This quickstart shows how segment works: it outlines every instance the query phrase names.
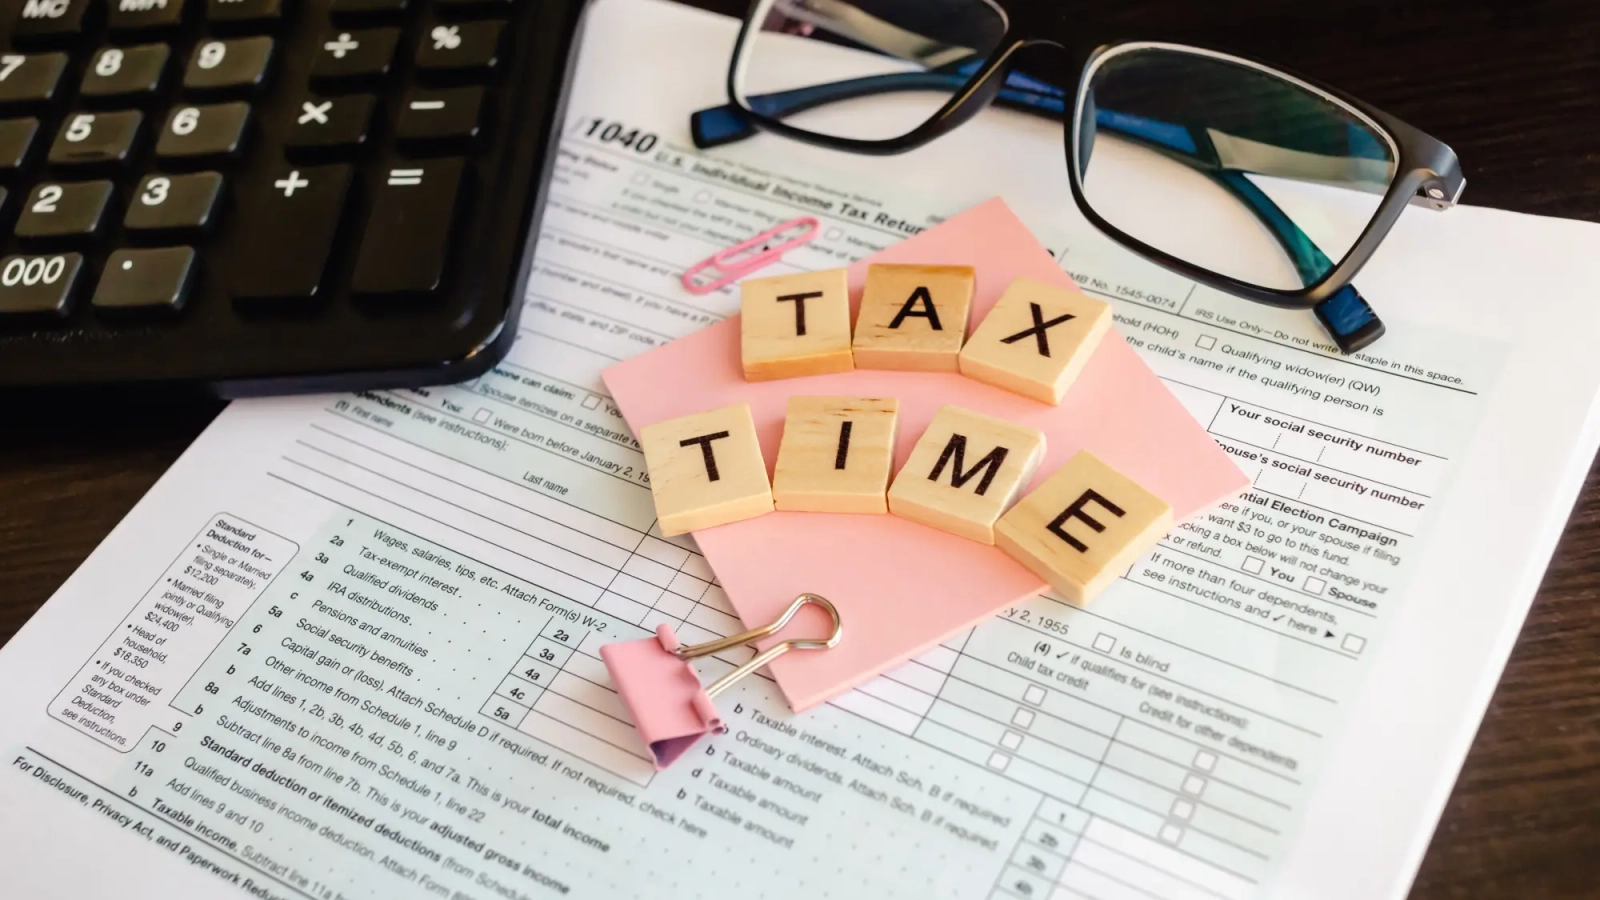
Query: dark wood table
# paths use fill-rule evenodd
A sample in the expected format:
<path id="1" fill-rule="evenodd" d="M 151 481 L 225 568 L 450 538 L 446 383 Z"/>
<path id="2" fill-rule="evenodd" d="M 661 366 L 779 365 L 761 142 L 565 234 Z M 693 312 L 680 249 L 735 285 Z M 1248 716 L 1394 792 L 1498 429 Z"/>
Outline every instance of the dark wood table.
<path id="1" fill-rule="evenodd" d="M 1048 3 L 1091 40 L 1161 36 L 1254 55 L 1339 86 L 1453 145 L 1469 178 L 1465 203 L 1600 221 L 1600 3 L 1526 1 L 1516 4 L 1460 0 L 1184 3 L 1143 0 L 1003 0 L 1006 4 Z M 1421 900 L 1450 897 L 1499 898 L 1595 897 L 1600 894 L 1600 574 L 1600 488 L 1592 472 L 1420 871 L 1412 896 Z M 215 401 L 138 405 L 66 405 L 22 399 L 0 407 L 0 637 L 8 640 L 98 543 L 222 407 Z M 743 12 L 744 0 L 702 0 L 697 4 L 729 13 Z"/>

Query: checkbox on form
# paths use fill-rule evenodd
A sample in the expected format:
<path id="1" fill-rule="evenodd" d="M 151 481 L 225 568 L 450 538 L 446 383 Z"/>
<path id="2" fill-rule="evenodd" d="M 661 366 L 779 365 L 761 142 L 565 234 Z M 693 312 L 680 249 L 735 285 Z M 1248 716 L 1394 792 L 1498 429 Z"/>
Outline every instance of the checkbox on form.
<path id="1" fill-rule="evenodd" d="M 1216 344 L 1215 337 L 1208 335 L 1200 335 L 1196 342 L 1196 346 L 1200 349 L 1208 350 L 1214 348 Z"/>
<path id="2" fill-rule="evenodd" d="M 1035 715 L 1032 711 L 1025 709 L 1018 709 L 1012 717 L 1012 724 L 1023 729 L 1029 728 L 1035 719 Z"/>
<path id="3" fill-rule="evenodd" d="M 487 422 L 491 416 L 490 410 L 486 408 L 480 408 L 473 415 L 473 421 L 480 424 Z"/>
<path id="4" fill-rule="evenodd" d="M 1106 653 L 1111 653 L 1115 648 L 1116 644 L 1116 640 L 1113 636 L 1102 633 L 1096 636 L 1092 644 L 1093 649 L 1099 652 Z"/>
<path id="5" fill-rule="evenodd" d="M 1030 685 L 1025 690 L 1023 697 L 1024 701 L 1035 706 L 1041 705 L 1045 698 L 1046 694 L 1045 689 L 1037 685 Z"/>
<path id="6" fill-rule="evenodd" d="M 1263 570 L 1264 564 L 1264 560 L 1256 557 L 1246 557 L 1241 567 L 1244 572 L 1251 574 L 1258 574 Z"/>
<path id="7" fill-rule="evenodd" d="M 1321 595 L 1326 587 L 1326 582 L 1320 578 L 1309 576 L 1305 579 L 1304 588 L 1307 593 L 1315 595 Z"/>

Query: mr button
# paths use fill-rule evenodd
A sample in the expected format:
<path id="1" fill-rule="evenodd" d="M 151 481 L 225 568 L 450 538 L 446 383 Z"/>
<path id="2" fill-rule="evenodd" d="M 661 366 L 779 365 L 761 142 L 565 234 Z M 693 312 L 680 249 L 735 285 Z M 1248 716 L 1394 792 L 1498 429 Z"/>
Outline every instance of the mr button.
<path id="1" fill-rule="evenodd" d="M 1001 518 L 995 529 L 995 544 L 1008 555 L 1047 582 L 1064 598 L 1075 605 L 1084 606 L 1171 528 L 1172 514 L 1168 504 L 1086 451 L 1082 450 Z"/>
<path id="2" fill-rule="evenodd" d="M 843 268 L 750 280 L 741 283 L 741 354 L 744 377 L 751 382 L 851 371 L 854 367 L 852 354 L 847 273 Z"/>
<path id="3" fill-rule="evenodd" d="M 894 515 L 985 544 L 994 544 L 994 525 L 1032 475 L 1045 452 L 1045 436 L 1037 430 L 953 406 L 941 406 L 899 471 L 888 493 L 889 509 Z"/>
<path id="4" fill-rule="evenodd" d="M 737 404 L 648 426 L 639 431 L 661 532 L 672 536 L 758 516 L 773 511 L 773 499 L 749 404 Z"/>
<path id="5" fill-rule="evenodd" d="M 958 372 L 958 358 L 965 338 L 975 282 L 974 269 L 964 266 L 871 264 L 869 268 L 855 328 L 853 348 L 856 368 L 921 371 Z"/>
<path id="6" fill-rule="evenodd" d="M 1110 305 L 1080 292 L 1019 277 L 1011 285 L 976 330 L 960 354 L 960 372 L 967 377 L 1052 405 L 1058 404 L 1113 323 Z"/>

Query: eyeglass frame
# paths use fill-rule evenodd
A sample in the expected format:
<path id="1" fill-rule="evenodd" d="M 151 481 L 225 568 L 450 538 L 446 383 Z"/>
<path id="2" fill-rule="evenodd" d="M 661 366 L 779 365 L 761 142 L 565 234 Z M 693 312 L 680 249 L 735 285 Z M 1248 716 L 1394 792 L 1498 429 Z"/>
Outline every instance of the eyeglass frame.
<path id="1" fill-rule="evenodd" d="M 740 89 L 750 45 L 774 0 L 752 0 L 735 44 L 726 83 L 730 103 L 752 126 L 815 146 L 868 155 L 895 155 L 920 147 L 961 126 L 995 102 L 1014 79 L 1014 56 L 1026 47 L 1054 47 L 1076 60 L 1079 73 L 1076 89 L 1061 95 L 1074 97 L 1071 125 L 1063 129 L 1071 192 L 1079 210 L 1097 229 L 1143 256 L 1194 281 L 1270 306 L 1292 309 L 1313 309 L 1345 289 L 1368 261 L 1409 204 L 1442 211 L 1454 206 L 1466 183 L 1451 147 L 1393 116 L 1339 90 L 1283 68 L 1247 57 L 1176 42 L 1129 40 L 1106 43 L 1085 52 L 1053 38 L 1021 37 L 1010 13 L 994 0 L 981 0 L 1001 15 L 1005 27 L 997 44 L 943 106 L 926 121 L 900 137 L 878 140 L 831 136 L 795 126 L 754 109 Z M 1317 281 L 1293 291 L 1270 288 L 1219 273 L 1156 248 L 1112 225 L 1091 207 L 1084 193 L 1079 155 L 1084 106 L 1096 68 L 1115 56 L 1136 49 L 1158 49 L 1193 54 L 1254 69 L 1329 100 L 1361 120 L 1388 142 L 1394 157 L 1395 172 L 1375 212 L 1350 250 Z M 1280 230 L 1286 225 L 1317 254 L 1321 253 L 1263 193 L 1258 198 L 1238 197 L 1269 227 L 1298 265 L 1291 238 Z M 818 104 L 812 102 L 785 111 L 789 115 Z M 698 134 L 695 142 L 703 147 L 737 138 L 702 143 Z M 852 91 L 835 99 L 846 99 L 864 94 Z M 1267 221 L 1275 213 L 1281 223 Z"/>

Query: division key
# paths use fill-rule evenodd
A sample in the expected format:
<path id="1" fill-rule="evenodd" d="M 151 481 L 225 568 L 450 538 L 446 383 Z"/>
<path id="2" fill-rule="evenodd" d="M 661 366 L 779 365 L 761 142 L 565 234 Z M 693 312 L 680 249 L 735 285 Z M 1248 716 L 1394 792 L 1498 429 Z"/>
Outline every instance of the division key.
<path id="1" fill-rule="evenodd" d="M 225 271 L 229 272 L 231 292 L 237 299 L 292 299 L 313 297 L 319 289 L 348 197 L 352 167 L 343 164 L 295 168 L 282 165 L 268 167 L 265 176 L 244 194 L 238 219 L 241 226 Z"/>

